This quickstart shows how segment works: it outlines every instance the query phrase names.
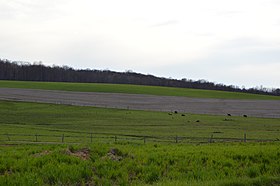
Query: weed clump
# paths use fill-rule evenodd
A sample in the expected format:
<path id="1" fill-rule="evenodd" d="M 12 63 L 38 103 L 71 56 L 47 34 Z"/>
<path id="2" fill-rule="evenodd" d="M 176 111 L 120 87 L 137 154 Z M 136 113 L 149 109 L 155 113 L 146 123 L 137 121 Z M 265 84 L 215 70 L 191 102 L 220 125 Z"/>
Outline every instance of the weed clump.
<path id="1" fill-rule="evenodd" d="M 120 161 L 126 156 L 128 155 L 123 153 L 118 149 L 116 148 L 111 148 L 107 154 L 106 157 L 114 161 Z"/>

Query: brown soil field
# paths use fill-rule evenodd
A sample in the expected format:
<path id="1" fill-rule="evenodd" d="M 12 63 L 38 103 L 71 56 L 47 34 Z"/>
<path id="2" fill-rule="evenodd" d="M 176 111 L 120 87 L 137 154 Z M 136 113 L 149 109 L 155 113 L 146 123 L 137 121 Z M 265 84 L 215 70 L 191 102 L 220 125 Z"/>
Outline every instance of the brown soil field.
<path id="1" fill-rule="evenodd" d="M 207 114 L 222 115 L 230 114 L 234 116 L 242 116 L 244 115 L 257 117 L 280 118 L 280 101 L 268 100 L 248 100 L 214 99 L 190 98 L 185 97 L 165 96 L 142 95 L 138 94 L 105 93 L 83 92 L 61 91 L 27 89 L 5 88 L 0 88 L 0 100 L 24 101 L 61 104 L 85 106 L 126 109 L 139 110 L 161 111 L 172 112 L 177 111 L 183 113 Z"/>

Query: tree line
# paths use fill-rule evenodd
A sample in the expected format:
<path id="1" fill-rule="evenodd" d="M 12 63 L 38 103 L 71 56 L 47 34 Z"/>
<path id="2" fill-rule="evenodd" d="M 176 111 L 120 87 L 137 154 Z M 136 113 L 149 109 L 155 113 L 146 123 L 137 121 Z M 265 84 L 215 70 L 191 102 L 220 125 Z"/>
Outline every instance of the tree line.
<path id="1" fill-rule="evenodd" d="M 280 96 L 280 89 L 269 89 L 262 87 L 248 88 L 250 89 L 241 88 L 237 86 L 231 85 L 218 84 L 204 80 L 199 80 L 195 81 L 190 79 L 183 79 L 179 80 L 170 78 L 158 77 L 151 75 L 146 75 L 130 71 L 122 72 L 118 72 L 107 70 L 78 69 L 74 69 L 70 67 L 66 66 L 44 66 L 41 62 L 27 63 L 29 62 L 12 61 L 5 59 L 0 59 L 0 79 L 3 80 L 35 81 L 62 82 L 71 82 L 94 83 L 128 84 L 143 85 L 162 86 L 171 87 L 190 88 L 199 89 L 216 90 L 236 92 L 242 92 L 258 94 L 271 95 Z"/>

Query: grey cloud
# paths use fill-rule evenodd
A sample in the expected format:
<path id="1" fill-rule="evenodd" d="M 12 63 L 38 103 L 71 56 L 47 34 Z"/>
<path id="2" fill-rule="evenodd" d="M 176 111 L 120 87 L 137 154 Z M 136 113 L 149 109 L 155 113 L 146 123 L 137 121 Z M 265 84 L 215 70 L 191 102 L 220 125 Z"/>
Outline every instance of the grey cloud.
<path id="1" fill-rule="evenodd" d="M 216 48 L 216 50 L 211 53 L 206 59 L 204 59 L 200 60 L 209 63 L 213 64 L 211 65 L 228 66 L 237 65 L 246 63 L 247 64 L 257 64 L 276 63 L 280 63 L 280 47 L 267 45 L 261 42 L 251 40 L 245 40 L 243 41 L 239 40 L 237 41 L 233 41 L 220 47 Z"/>
<path id="2" fill-rule="evenodd" d="M 280 47 L 273 47 L 268 43 L 252 38 L 240 38 L 238 39 L 232 40 L 212 50 L 208 55 L 192 61 L 181 61 L 181 63 L 165 66 L 158 67 L 157 69 L 153 69 L 153 73 L 161 75 L 162 74 L 176 78 L 206 79 L 207 80 L 219 83 L 231 84 L 240 86 L 244 85 L 247 87 L 253 87 L 259 85 L 263 85 L 267 87 L 280 87 L 280 84 L 274 79 L 280 79 L 280 74 L 276 75 L 274 71 L 273 73 L 264 70 L 261 74 L 255 71 L 253 67 L 256 66 L 259 68 L 263 66 L 265 68 L 268 66 L 278 66 L 280 63 Z M 238 74 L 238 70 L 242 69 L 245 66 L 252 66 L 252 70 L 246 69 L 249 71 L 244 74 Z"/>

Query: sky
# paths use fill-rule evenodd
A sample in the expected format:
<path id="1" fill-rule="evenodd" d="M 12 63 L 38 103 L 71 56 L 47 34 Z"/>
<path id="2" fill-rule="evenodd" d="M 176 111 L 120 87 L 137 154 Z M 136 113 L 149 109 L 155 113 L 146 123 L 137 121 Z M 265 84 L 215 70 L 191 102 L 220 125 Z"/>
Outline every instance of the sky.
<path id="1" fill-rule="evenodd" d="M 151 74 L 161 77 L 180 79 L 184 78 L 193 80 L 204 79 L 212 82 L 249 88 L 259 86 L 279 88 L 280 81 L 280 0 L 274 0 L 140 0 L 40 0 L 0 0 L 0 58 L 15 61 L 42 62 L 46 65 L 66 65 L 80 69 L 86 68 L 104 70 L 111 70 L 123 72 L 129 70 L 145 74 Z"/>

